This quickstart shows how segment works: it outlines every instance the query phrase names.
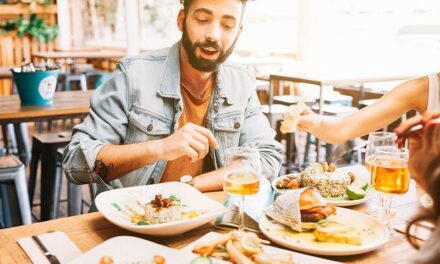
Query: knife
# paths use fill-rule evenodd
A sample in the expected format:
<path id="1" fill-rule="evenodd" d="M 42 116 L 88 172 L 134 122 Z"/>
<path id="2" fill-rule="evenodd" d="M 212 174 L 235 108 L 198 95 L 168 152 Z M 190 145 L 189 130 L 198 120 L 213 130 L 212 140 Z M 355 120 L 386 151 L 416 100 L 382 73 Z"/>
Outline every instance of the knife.
<path id="1" fill-rule="evenodd" d="M 39 238 L 39 237 L 34 235 L 32 238 L 36 243 L 50 263 L 51 264 L 60 264 L 60 262 L 56 256 L 50 252 L 48 250 Z"/>

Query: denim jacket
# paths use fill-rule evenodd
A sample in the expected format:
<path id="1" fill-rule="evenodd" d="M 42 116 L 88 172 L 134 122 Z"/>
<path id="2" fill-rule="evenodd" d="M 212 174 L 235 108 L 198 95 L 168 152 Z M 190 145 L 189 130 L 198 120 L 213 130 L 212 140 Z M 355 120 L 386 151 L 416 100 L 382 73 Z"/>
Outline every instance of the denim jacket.
<path id="1" fill-rule="evenodd" d="M 98 182 L 100 191 L 131 186 L 159 183 L 167 161 L 157 161 L 135 171 L 131 172 L 116 180 L 106 183 L 93 171 L 96 158 L 101 148 L 107 144 L 128 144 L 165 138 L 178 129 L 178 123 L 183 107 L 180 92 L 179 42 L 171 47 L 121 59 L 112 78 L 95 91 L 91 99 L 90 112 L 81 124 L 74 126 L 72 140 L 64 151 L 63 169 L 71 182 L 78 184 Z M 278 175 L 281 162 L 281 146 L 274 138 L 275 133 L 271 128 L 267 119 L 263 114 L 256 92 L 255 78 L 242 67 L 226 62 L 219 66 L 216 83 L 206 118 L 206 127 L 212 131 L 220 146 L 217 150 L 211 149 L 209 154 L 214 162 L 215 169 L 222 167 L 225 149 L 236 146 L 248 146 L 258 148 L 261 158 L 262 174 L 270 180 Z"/>

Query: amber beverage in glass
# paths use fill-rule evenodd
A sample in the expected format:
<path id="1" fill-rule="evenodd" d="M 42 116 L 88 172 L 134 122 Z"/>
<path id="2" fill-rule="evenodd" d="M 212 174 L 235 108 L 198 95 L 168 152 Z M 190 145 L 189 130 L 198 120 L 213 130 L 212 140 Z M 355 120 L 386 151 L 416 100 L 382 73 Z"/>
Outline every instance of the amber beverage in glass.
<path id="1" fill-rule="evenodd" d="M 378 191 L 385 193 L 396 194 L 403 194 L 407 192 L 409 188 L 410 178 L 407 162 L 405 160 L 392 157 L 385 156 L 381 157 L 380 156 L 375 158 L 375 165 L 372 171 L 372 187 Z"/>
<path id="2" fill-rule="evenodd" d="M 408 167 L 408 149 L 404 148 L 400 149 L 395 146 L 380 146 L 375 148 L 373 162 L 371 182 L 373 188 L 377 191 L 383 194 L 383 201 L 385 209 L 385 223 L 391 235 L 395 234 L 390 225 L 391 206 L 393 195 L 408 193 L 410 178 Z"/>
<path id="3" fill-rule="evenodd" d="M 260 157 L 258 149 L 247 147 L 235 147 L 233 148 L 226 149 L 225 154 L 224 171 L 223 180 L 224 178 L 223 187 L 224 191 L 229 194 L 240 197 L 239 204 L 239 218 L 240 222 L 239 226 L 239 230 L 244 231 L 244 205 L 246 196 L 257 194 L 259 192 L 260 184 Z"/>
<path id="4" fill-rule="evenodd" d="M 252 195 L 258 193 L 259 189 L 259 185 L 260 179 L 259 175 L 255 171 L 238 170 L 234 170 L 225 174 L 224 179 L 224 191 L 232 195 Z"/>
<path id="5" fill-rule="evenodd" d="M 365 159 L 365 163 L 364 165 L 367 170 L 371 172 L 372 168 L 372 163 L 373 155 L 369 155 L 371 156 L 367 156 Z"/>

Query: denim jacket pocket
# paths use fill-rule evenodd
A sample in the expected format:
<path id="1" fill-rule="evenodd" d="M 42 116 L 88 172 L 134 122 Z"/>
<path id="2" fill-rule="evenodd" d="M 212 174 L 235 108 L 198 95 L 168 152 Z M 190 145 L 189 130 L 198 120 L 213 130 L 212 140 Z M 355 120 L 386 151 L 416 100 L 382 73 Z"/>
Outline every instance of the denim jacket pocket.
<path id="1" fill-rule="evenodd" d="M 231 147 L 238 146 L 240 137 L 240 130 L 242 129 L 244 120 L 244 116 L 243 112 L 230 112 L 232 113 L 227 113 L 219 115 L 214 119 L 214 127 L 217 139 L 220 139 L 220 143 L 224 149 Z"/>
<path id="2" fill-rule="evenodd" d="M 129 115 L 128 132 L 126 141 L 129 141 L 126 143 L 132 143 L 163 138 L 171 133 L 172 122 L 173 121 L 169 119 L 151 111 L 133 106 L 132 110 L 130 110 Z"/>

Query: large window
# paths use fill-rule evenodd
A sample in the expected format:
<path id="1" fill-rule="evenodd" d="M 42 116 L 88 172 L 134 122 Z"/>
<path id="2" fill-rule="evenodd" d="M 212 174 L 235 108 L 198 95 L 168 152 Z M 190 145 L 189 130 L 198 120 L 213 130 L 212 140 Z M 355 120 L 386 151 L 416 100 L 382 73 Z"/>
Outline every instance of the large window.
<path id="1" fill-rule="evenodd" d="M 249 1 L 244 18 L 245 28 L 237 45 L 237 49 L 261 52 L 273 51 L 293 54 L 296 50 L 296 0 L 261 0 L 259 1 Z M 126 25 L 124 0 L 95 0 L 93 1 L 83 1 L 87 14 L 84 18 L 84 27 L 86 44 L 93 44 L 120 47 L 126 47 Z M 170 45 L 179 39 L 181 34 L 177 27 L 176 20 L 178 12 L 181 7 L 178 0 L 137 0 L 140 24 L 138 33 L 141 41 L 141 48 L 148 49 L 159 48 Z"/>
<path id="2" fill-rule="evenodd" d="M 244 19 L 244 29 L 237 45 L 237 49 L 252 51 L 260 53 L 267 53 L 271 52 L 293 54 L 297 52 L 297 0 L 257 0 L 248 2 Z"/>
<path id="3" fill-rule="evenodd" d="M 418 1 L 406 0 L 311 0 L 309 17 L 310 21 L 308 48 L 308 57 L 313 59 L 334 58 L 346 60 L 352 59 L 381 60 L 395 60 L 428 59 L 440 55 L 440 0 L 422 0 Z"/>
<path id="4" fill-rule="evenodd" d="M 180 39 L 181 33 L 178 29 L 177 24 L 177 15 L 180 8 L 179 0 L 139 0 L 140 33 L 141 45 L 143 48 L 150 49 L 160 48 L 172 45 L 176 41 Z"/>
<path id="5" fill-rule="evenodd" d="M 296 54 L 307 60 L 332 60 L 337 62 L 347 60 L 380 60 L 413 59 L 430 60 L 437 59 L 440 55 L 440 1 L 435 0 L 303 0 L 257 0 L 248 2 L 244 20 L 244 30 L 237 45 L 237 50 L 267 54 L 271 53 Z M 125 15 L 125 0 L 81 0 L 85 7 L 84 26 L 86 43 L 96 43 L 101 45 L 125 47 L 127 30 Z M 181 37 L 176 24 L 176 16 L 181 7 L 178 0 L 137 0 L 139 19 L 139 38 L 143 49 L 153 49 L 171 45 Z"/>

